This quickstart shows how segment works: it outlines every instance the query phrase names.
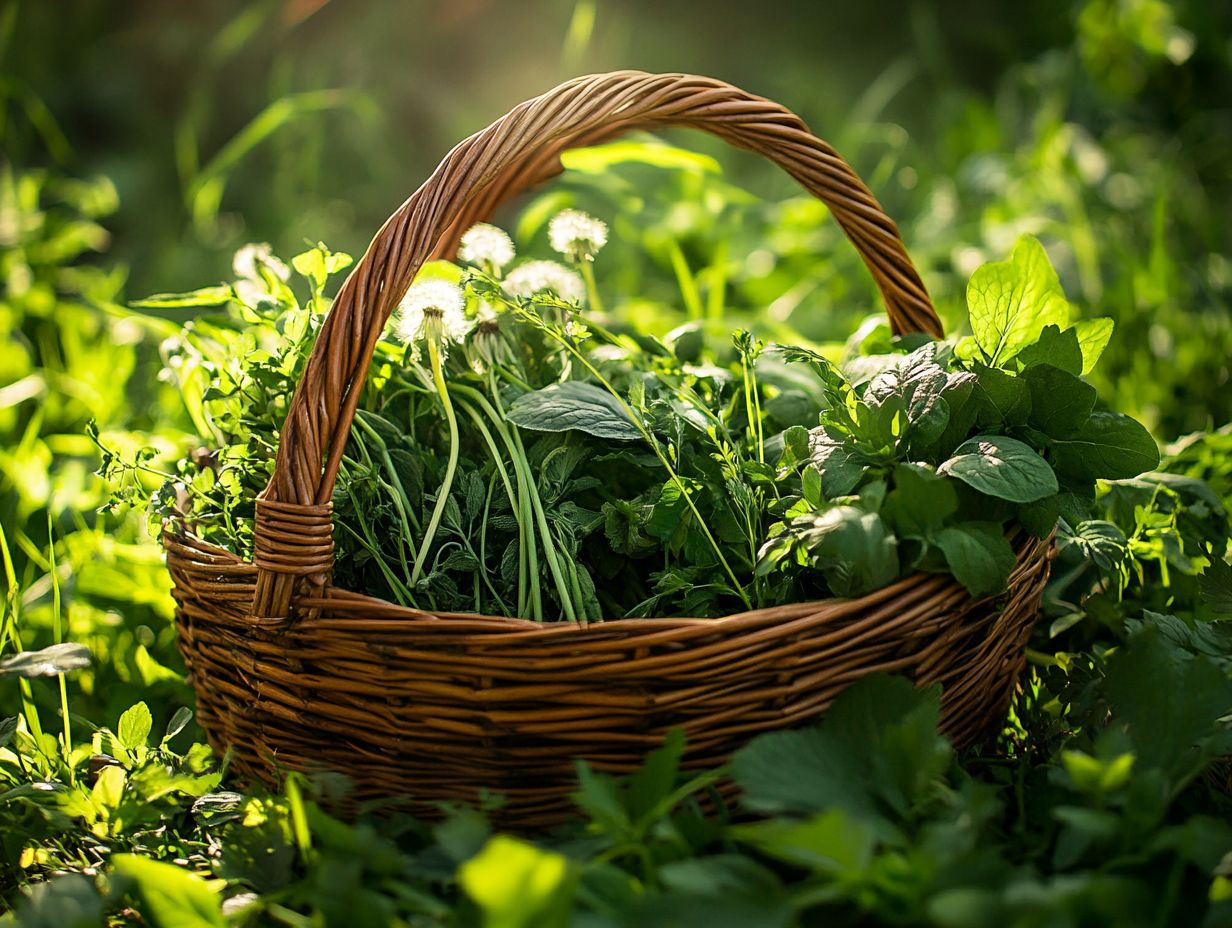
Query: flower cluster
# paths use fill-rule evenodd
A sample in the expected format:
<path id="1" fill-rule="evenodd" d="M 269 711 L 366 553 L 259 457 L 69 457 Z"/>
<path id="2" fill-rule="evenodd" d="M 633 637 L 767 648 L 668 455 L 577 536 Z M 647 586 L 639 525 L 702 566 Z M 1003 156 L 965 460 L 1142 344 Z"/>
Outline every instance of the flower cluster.
<path id="1" fill-rule="evenodd" d="M 533 260 L 520 265 L 509 274 L 505 281 L 505 289 L 510 295 L 527 298 L 547 292 L 553 293 L 563 301 L 580 304 L 584 300 L 586 292 L 585 285 L 581 277 L 575 272 L 554 261 L 540 260 Z"/>
<path id="2" fill-rule="evenodd" d="M 465 302 L 462 290 L 456 285 L 440 279 L 428 279 L 415 282 L 400 302 L 396 330 L 401 340 L 412 347 L 413 357 L 417 357 L 419 341 L 434 341 L 444 355 L 449 344 L 462 341 L 473 325 L 464 312 Z"/>
<path id="3" fill-rule="evenodd" d="M 606 224 L 582 211 L 567 209 L 555 215 L 549 224 L 549 241 L 552 248 L 574 263 L 593 261 L 596 254 L 607 243 L 608 231 Z"/>
<path id="4" fill-rule="evenodd" d="M 461 261 L 481 268 L 491 274 L 496 274 L 512 261 L 516 252 L 510 236 L 503 230 L 496 226 L 486 223 L 478 223 L 466 231 L 460 239 L 457 255 Z"/>

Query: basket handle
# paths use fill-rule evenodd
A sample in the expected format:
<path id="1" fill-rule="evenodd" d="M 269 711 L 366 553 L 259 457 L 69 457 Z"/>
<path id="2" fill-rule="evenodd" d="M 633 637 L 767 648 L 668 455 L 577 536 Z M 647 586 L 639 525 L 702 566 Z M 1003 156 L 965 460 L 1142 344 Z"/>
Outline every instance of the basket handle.
<path id="1" fill-rule="evenodd" d="M 330 498 L 369 364 L 388 317 L 426 260 L 451 254 L 461 233 L 512 196 L 562 171 L 560 155 L 565 149 L 598 143 L 634 129 L 680 126 L 704 130 L 737 147 L 765 155 L 825 203 L 864 260 L 882 294 L 893 331 L 941 335 L 941 325 L 926 290 L 901 241 L 895 225 L 857 175 L 827 143 L 812 135 L 799 117 L 783 107 L 718 80 L 696 76 L 622 71 L 574 79 L 521 105 L 454 148 L 425 183 L 386 222 L 342 286 L 323 325 L 289 407 L 270 483 L 257 499 L 254 560 L 257 570 L 253 617 L 275 621 L 288 617 L 298 585 L 319 591 L 328 582 L 333 562 Z"/>

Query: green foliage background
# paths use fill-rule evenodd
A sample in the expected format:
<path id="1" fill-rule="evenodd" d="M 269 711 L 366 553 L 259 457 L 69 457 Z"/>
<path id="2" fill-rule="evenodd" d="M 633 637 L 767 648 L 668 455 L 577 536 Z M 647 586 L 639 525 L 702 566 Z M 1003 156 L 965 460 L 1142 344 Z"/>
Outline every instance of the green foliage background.
<path id="1" fill-rule="evenodd" d="M 64 641 L 87 645 L 94 663 L 67 680 L 0 678 L 0 717 L 41 717 L 43 732 L 0 730 L 0 906 L 24 901 L 23 924 L 97 924 L 104 916 L 156 924 L 387 924 L 802 924 L 867 921 L 915 924 L 1227 924 L 1232 887 L 1226 788 L 1229 637 L 1214 608 L 1230 596 L 1226 572 L 1200 588 L 1200 544 L 1232 496 L 1232 223 L 1232 7 L 1202 0 L 1049 0 L 1036 4 L 631 2 L 433 3 L 351 0 L 197 4 L 14 1 L 0 9 L 0 519 L 6 543 L 0 656 Z M 1107 494 L 1127 552 L 1096 568 L 1072 555 L 1101 545 L 1084 537 L 1059 561 L 1023 694 L 997 751 L 954 759 L 933 729 L 934 697 L 871 682 L 819 729 L 758 744 L 734 763 L 745 810 L 772 815 L 756 824 L 697 814 L 687 797 L 707 782 L 677 783 L 671 744 L 627 787 L 583 771 L 578 800 L 588 828 L 535 844 L 490 834 L 479 814 L 460 811 L 437 827 L 396 819 L 342 825 L 316 807 L 314 784 L 292 782 L 281 796 L 228 794 L 195 726 L 174 718 L 192 699 L 174 649 L 166 576 L 139 512 L 97 513 L 106 498 L 86 424 L 94 419 L 111 447 L 182 452 L 190 428 L 175 390 L 159 379 L 159 344 L 184 317 L 133 314 L 127 300 L 221 280 L 238 245 L 265 240 L 286 255 L 320 239 L 353 254 L 455 141 L 566 76 L 619 67 L 711 73 L 791 106 L 850 160 L 896 218 L 947 323 L 961 320 L 964 282 L 980 262 L 1003 257 L 1024 231 L 1041 238 L 1084 317 L 1114 316 L 1118 330 L 1095 378 L 1104 403 L 1146 421 L 1166 449 L 1171 492 L 1125 485 Z M 846 339 L 877 307 L 871 283 L 825 214 L 764 165 L 694 135 L 673 138 L 719 159 L 731 187 L 716 208 L 686 179 L 632 171 L 633 189 L 578 180 L 576 194 L 630 219 L 625 229 L 667 229 L 695 269 L 737 256 L 732 293 L 749 314 L 819 342 Z M 609 283 L 653 298 L 670 258 L 649 234 Z M 750 225 L 727 221 L 743 189 L 767 198 Z M 90 757 L 107 754 L 118 763 L 90 772 Z"/>

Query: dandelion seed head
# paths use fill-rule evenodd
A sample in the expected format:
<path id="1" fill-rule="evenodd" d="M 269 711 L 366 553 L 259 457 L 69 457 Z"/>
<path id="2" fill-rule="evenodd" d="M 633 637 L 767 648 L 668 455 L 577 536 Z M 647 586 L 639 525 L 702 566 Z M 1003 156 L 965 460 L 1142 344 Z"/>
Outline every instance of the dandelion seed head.
<path id="1" fill-rule="evenodd" d="M 276 278 L 284 282 L 290 279 L 290 270 L 286 264 L 273 255 L 271 246 L 267 243 L 250 243 L 239 249 L 233 257 L 233 273 L 241 280 L 264 282 L 260 272 L 263 268 Z"/>
<path id="2" fill-rule="evenodd" d="M 534 260 L 520 265 L 511 272 L 504 281 L 504 286 L 507 292 L 514 296 L 528 298 L 540 293 L 549 292 L 555 293 L 561 300 L 580 304 L 585 296 L 585 285 L 580 275 L 574 271 L 554 261 Z"/>
<path id="3" fill-rule="evenodd" d="M 438 279 L 430 279 L 413 283 L 400 303 L 396 331 L 403 342 L 415 346 L 423 339 L 435 341 L 442 349 L 465 338 L 471 327 L 464 310 L 465 303 L 462 291 L 457 285 Z"/>
<path id="4" fill-rule="evenodd" d="M 608 229 L 606 224 L 584 212 L 572 209 L 566 209 L 556 214 L 549 223 L 549 241 L 553 249 L 573 261 L 591 261 L 599 250 L 607 243 Z"/>
<path id="5" fill-rule="evenodd" d="M 505 231 L 494 225 L 486 223 L 479 223 L 470 227 L 461 237 L 457 253 L 459 260 L 477 267 L 498 270 L 502 269 L 514 259 L 515 253 L 514 245 L 510 237 Z"/>

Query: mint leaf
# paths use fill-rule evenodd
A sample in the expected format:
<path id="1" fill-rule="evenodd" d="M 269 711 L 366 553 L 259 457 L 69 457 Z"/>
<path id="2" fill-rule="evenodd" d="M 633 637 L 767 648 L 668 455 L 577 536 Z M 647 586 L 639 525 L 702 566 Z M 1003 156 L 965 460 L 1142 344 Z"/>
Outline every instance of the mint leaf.
<path id="1" fill-rule="evenodd" d="M 831 440 L 822 429 L 815 429 L 810 436 L 810 447 L 813 467 L 821 474 L 821 491 L 827 499 L 834 499 L 848 494 L 859 482 L 868 463 L 867 459 L 860 452 Z"/>
<path id="2" fill-rule="evenodd" d="M 1031 398 L 1030 423 L 1050 437 L 1069 437 L 1083 427 L 1089 418 L 1097 397 L 1096 390 L 1075 375 L 1050 364 L 1042 364 L 1023 371 L 1022 378 L 1027 384 Z"/>
<path id="3" fill-rule="evenodd" d="M 1122 479 L 1134 477 L 1158 467 L 1160 456 L 1154 439 L 1142 425 L 1128 416 L 1109 412 L 1100 412 L 1092 414 L 1078 436 L 1052 441 L 1053 463 L 1059 472 L 1087 479 Z"/>
<path id="4" fill-rule="evenodd" d="M 1046 325 L 1062 327 L 1068 323 L 1070 307 L 1042 244 L 1032 237 L 1023 237 L 1016 245 L 1009 260 L 982 265 L 971 277 L 967 290 L 967 300 L 971 326 L 977 345 L 990 366 L 1003 366 L 1024 348 L 1037 341 Z"/>
<path id="5" fill-rule="evenodd" d="M 1113 319 L 1106 317 L 1079 321 L 1074 326 L 1083 358 L 1081 373 L 1085 375 L 1091 372 L 1108 344 L 1114 329 Z"/>
<path id="6" fill-rule="evenodd" d="M 904 678 L 877 675 L 859 680 L 839 695 L 818 727 L 761 735 L 737 752 L 732 761 L 732 775 L 744 792 L 742 803 L 753 811 L 813 813 L 839 807 L 862 820 L 880 823 L 905 816 L 932 781 L 949 763 L 950 747 L 937 731 L 940 710 L 939 687 L 920 691 Z"/>
<path id="7" fill-rule="evenodd" d="M 595 385 L 580 381 L 568 381 L 551 385 L 519 397 L 512 403 L 508 411 L 508 419 L 520 427 L 536 431 L 557 432 L 577 430 L 599 437 L 620 440 L 637 440 L 643 436 L 619 402 L 607 391 Z"/>
<path id="8" fill-rule="evenodd" d="M 975 362 L 976 383 L 974 389 L 979 406 L 976 422 L 982 427 L 1000 427 L 1006 425 L 1024 425 L 1028 420 L 1032 403 L 1029 388 L 1023 379 L 988 366 Z"/>
<path id="9" fill-rule="evenodd" d="M 1056 493 L 1059 489 L 1055 474 L 1044 459 L 1025 443 L 1004 436 L 980 435 L 961 445 L 953 456 L 938 468 L 938 473 L 955 477 L 982 493 L 1009 501 L 1022 503 L 1031 502 Z"/>
<path id="10" fill-rule="evenodd" d="M 909 463 L 897 465 L 894 472 L 895 489 L 887 495 L 881 510 L 882 517 L 888 521 L 900 536 L 922 538 L 941 526 L 958 508 L 958 498 L 952 482 L 936 474 L 928 465 Z"/>
<path id="11" fill-rule="evenodd" d="M 138 702 L 123 713 L 119 720 L 116 734 L 121 744 L 130 750 L 145 747 L 152 728 L 152 715 L 145 702 Z"/>
<path id="12" fill-rule="evenodd" d="M 972 596 L 981 597 L 1002 592 L 1017 561 L 1015 553 L 999 525 L 991 522 L 973 522 L 947 528 L 931 536 L 929 540 L 943 552 L 950 571 Z"/>
<path id="13" fill-rule="evenodd" d="M 1056 325 L 1047 325 L 1041 332 L 1038 341 L 1022 349 L 1017 358 L 1018 362 L 1025 370 L 1041 364 L 1049 364 L 1075 376 L 1083 372 L 1083 356 L 1076 329 L 1070 328 L 1063 331 Z"/>

